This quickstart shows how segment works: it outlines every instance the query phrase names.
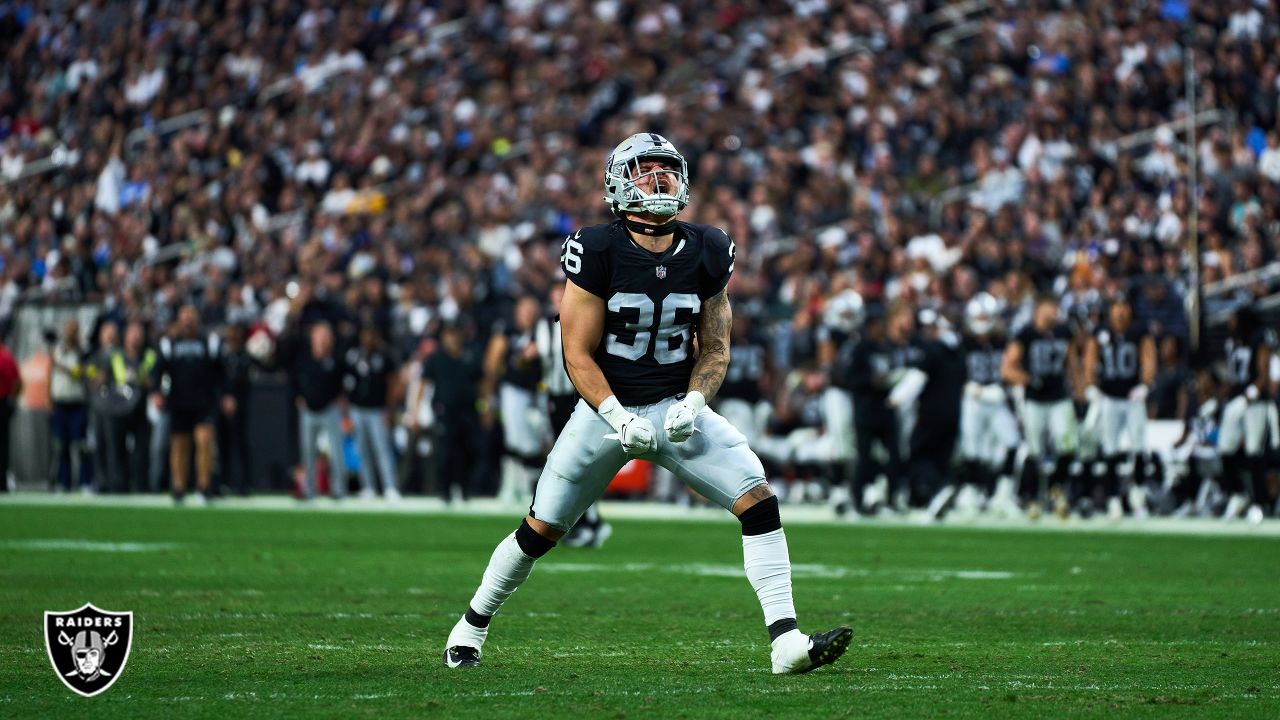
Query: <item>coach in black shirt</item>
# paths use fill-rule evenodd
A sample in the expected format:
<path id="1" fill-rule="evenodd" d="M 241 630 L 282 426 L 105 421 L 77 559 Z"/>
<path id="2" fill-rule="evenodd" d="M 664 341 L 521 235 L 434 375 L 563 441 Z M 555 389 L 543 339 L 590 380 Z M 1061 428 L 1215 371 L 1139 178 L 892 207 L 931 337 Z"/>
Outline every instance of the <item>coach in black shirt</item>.
<path id="1" fill-rule="evenodd" d="M 305 469 L 306 485 L 304 496 L 309 499 L 315 496 L 316 488 L 316 464 L 319 434 L 324 433 L 328 440 L 330 491 L 333 498 L 342 498 L 345 493 L 347 475 L 343 450 L 342 415 L 344 370 L 336 349 L 333 331 L 328 322 L 317 322 L 311 326 L 309 333 L 309 346 L 297 359 L 292 377 L 296 405 L 299 410 L 302 461 Z"/>
<path id="2" fill-rule="evenodd" d="M 417 423 L 419 405 L 427 382 L 433 387 L 433 407 L 437 421 L 437 465 L 443 499 L 449 502 L 452 485 L 459 485 L 464 501 L 471 495 L 479 455 L 483 450 L 484 430 L 481 422 L 492 422 L 492 409 L 479 401 L 478 386 L 483 377 L 482 363 L 478 351 L 466 343 L 466 330 L 456 322 L 449 322 L 441 329 L 441 348 L 426 358 L 422 370 L 423 383 L 413 405 L 410 422 Z"/>
<path id="3" fill-rule="evenodd" d="M 200 502 L 208 495 L 213 465 L 214 439 L 214 423 L 218 404 L 222 399 L 224 381 L 220 359 L 221 343 L 216 335 L 204 336 L 201 331 L 199 311 L 189 303 L 179 310 L 173 337 L 161 339 L 156 373 L 163 396 L 163 405 L 169 414 L 170 430 L 170 468 L 175 501 L 181 502 L 187 486 L 187 472 L 194 438 L 196 462 L 196 485 L 202 495 L 195 496 Z"/>
<path id="4" fill-rule="evenodd" d="M 396 469 L 389 431 L 390 408 L 392 403 L 392 387 L 398 366 L 374 323 L 366 322 L 359 331 L 359 343 L 344 354 L 345 384 L 349 402 L 349 414 L 352 420 L 360 462 L 359 469 L 363 497 L 373 497 L 375 493 L 375 474 L 381 478 L 383 495 L 386 500 L 395 500 L 400 497 L 395 483 Z"/>

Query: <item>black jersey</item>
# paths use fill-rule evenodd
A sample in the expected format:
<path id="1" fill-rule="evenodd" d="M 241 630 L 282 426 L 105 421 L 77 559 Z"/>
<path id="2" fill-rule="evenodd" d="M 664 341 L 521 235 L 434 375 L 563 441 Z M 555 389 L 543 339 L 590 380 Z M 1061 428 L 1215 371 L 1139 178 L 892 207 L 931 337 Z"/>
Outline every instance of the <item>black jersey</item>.
<path id="1" fill-rule="evenodd" d="M 651 404 L 686 391 L 694 363 L 693 342 L 703 302 L 725 289 L 734 266 L 735 246 L 723 229 L 678 221 L 672 246 L 663 253 L 652 253 L 635 244 L 620 220 L 609 224 L 586 227 L 566 239 L 562 247 L 561 265 L 569 281 L 606 301 L 606 312 L 602 341 L 593 356 L 620 403 L 629 406 Z"/>
<path id="2" fill-rule="evenodd" d="M 526 390 L 535 392 L 543 374 L 541 355 L 535 355 L 531 358 L 525 356 L 526 348 L 535 343 L 534 329 L 524 332 L 511 328 L 504 331 L 507 342 L 507 350 L 505 360 L 505 370 L 501 382 Z"/>
<path id="3" fill-rule="evenodd" d="M 1229 393 L 1233 396 L 1243 394 L 1248 386 L 1258 384 L 1262 378 L 1257 359 L 1261 350 L 1267 343 L 1266 331 L 1253 332 L 1246 342 L 1233 337 L 1227 338 L 1225 348 L 1227 378 L 1231 389 Z"/>
<path id="4" fill-rule="evenodd" d="M 1017 334 L 1016 339 L 1022 346 L 1022 368 L 1031 376 L 1025 391 L 1026 400 L 1049 402 L 1065 399 L 1068 395 L 1066 371 L 1068 354 L 1072 337 L 1071 331 L 1063 325 L 1057 325 L 1045 332 L 1038 331 L 1033 324 L 1029 324 Z"/>
<path id="5" fill-rule="evenodd" d="M 1095 336 L 1098 348 L 1097 386 L 1102 393 L 1112 398 L 1126 398 L 1131 390 L 1140 383 L 1141 363 L 1141 346 L 1146 334 L 1131 326 L 1127 331 L 1120 333 L 1105 327 L 1097 332 Z"/>
<path id="6" fill-rule="evenodd" d="M 963 345 L 967 381 L 983 385 L 999 384 L 1003 382 L 1001 367 L 1006 344 L 1003 336 L 989 335 L 980 337 L 976 336 L 966 336 Z"/>
<path id="7" fill-rule="evenodd" d="M 211 409 L 221 395 L 224 382 L 219 336 L 212 335 L 207 338 L 162 338 L 159 343 L 159 353 L 154 373 L 171 409 L 205 411 Z"/>
<path id="8" fill-rule="evenodd" d="M 919 417 L 937 426 L 955 428 L 959 422 L 964 383 L 970 371 L 967 359 L 963 357 L 957 342 L 940 339 L 922 340 L 917 346 L 918 352 L 914 365 L 929 376 L 918 399 Z M 999 368 L 997 364 L 995 379 L 990 382 L 999 382 Z"/>
<path id="9" fill-rule="evenodd" d="M 754 404 L 763 399 L 760 384 L 765 371 L 767 347 L 763 338 L 753 334 L 732 344 L 731 356 L 725 378 L 717 395 L 721 398 L 742 400 Z"/>
<path id="10" fill-rule="evenodd" d="M 352 405 L 362 408 L 380 408 L 386 406 L 388 401 L 388 390 L 392 377 L 397 369 L 397 364 L 391 354 L 381 349 L 367 350 L 358 346 L 348 350 L 344 357 L 344 367 L 345 375 L 343 384 Z"/>

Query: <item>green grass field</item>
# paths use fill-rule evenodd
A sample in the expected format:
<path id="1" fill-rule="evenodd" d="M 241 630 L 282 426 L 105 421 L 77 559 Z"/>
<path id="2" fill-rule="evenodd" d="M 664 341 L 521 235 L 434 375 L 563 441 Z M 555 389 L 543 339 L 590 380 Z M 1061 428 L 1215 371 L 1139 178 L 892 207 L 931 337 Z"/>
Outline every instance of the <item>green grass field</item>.
<path id="1" fill-rule="evenodd" d="M 848 622 L 856 629 L 854 645 L 838 664 L 804 676 L 769 675 L 767 638 L 754 594 L 741 574 L 741 542 L 733 523 L 616 521 L 614 536 L 602 551 L 556 548 L 495 619 L 481 669 L 449 672 L 439 663 L 442 641 L 469 598 L 494 544 L 515 526 L 515 519 L 430 515 L 207 509 L 164 509 L 0 504 L 0 718 L 341 717 L 680 718 L 973 717 L 1280 717 L 1280 542 L 1273 538 L 812 525 L 789 527 L 800 627 L 813 631 Z M 43 647 L 42 612 L 75 609 L 87 601 L 109 610 L 133 610 L 136 624 L 131 658 L 118 683 L 90 700 L 71 694 L 55 677 Z"/>

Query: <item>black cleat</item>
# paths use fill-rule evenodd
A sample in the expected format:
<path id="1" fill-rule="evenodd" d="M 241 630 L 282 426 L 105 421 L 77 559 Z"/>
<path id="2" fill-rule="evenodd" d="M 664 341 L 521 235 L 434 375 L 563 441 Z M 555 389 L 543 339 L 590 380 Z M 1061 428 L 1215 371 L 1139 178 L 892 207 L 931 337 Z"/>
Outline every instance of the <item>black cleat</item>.
<path id="1" fill-rule="evenodd" d="M 833 663 L 845 653 L 853 637 L 852 630 L 846 626 L 841 626 L 825 633 L 815 634 L 810 637 L 811 645 L 808 653 L 811 665 L 807 668 L 798 672 L 808 672 L 822 666 Z"/>
<path id="2" fill-rule="evenodd" d="M 480 666 L 480 651 L 476 648 L 461 646 L 454 646 L 445 650 L 443 660 L 444 666 L 449 668 L 468 667 Z"/>

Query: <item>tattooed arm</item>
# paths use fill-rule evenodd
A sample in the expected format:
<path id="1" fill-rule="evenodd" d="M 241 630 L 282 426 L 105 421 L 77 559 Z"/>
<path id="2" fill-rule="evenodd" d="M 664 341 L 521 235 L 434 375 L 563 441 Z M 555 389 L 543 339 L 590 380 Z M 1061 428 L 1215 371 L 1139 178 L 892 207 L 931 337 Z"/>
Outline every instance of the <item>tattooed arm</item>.
<path id="1" fill-rule="evenodd" d="M 701 311 L 697 333 L 700 353 L 694 366 L 689 384 L 689 391 L 699 391 L 708 401 L 715 395 L 724 379 L 730 358 L 730 334 L 732 323 L 732 313 L 726 291 L 722 290 L 720 293 L 707 300 Z"/>

